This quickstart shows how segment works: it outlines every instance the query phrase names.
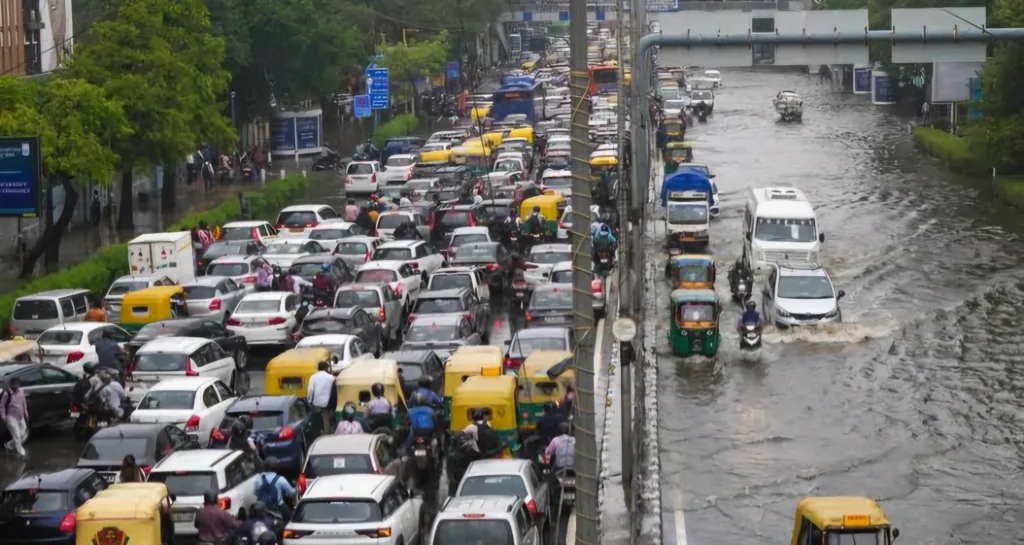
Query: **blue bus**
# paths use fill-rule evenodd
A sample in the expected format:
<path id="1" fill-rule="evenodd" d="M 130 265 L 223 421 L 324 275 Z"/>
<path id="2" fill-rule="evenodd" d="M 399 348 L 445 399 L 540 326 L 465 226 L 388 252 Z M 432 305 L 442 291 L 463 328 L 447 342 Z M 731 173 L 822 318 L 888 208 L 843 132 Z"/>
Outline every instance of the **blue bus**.
<path id="1" fill-rule="evenodd" d="M 521 114 L 526 115 L 529 123 L 533 124 L 541 120 L 541 116 L 544 110 L 544 93 L 542 84 L 534 82 L 532 77 L 524 77 L 522 78 L 504 78 L 502 87 L 493 93 L 490 117 L 495 121 L 502 121 L 510 115 Z"/>

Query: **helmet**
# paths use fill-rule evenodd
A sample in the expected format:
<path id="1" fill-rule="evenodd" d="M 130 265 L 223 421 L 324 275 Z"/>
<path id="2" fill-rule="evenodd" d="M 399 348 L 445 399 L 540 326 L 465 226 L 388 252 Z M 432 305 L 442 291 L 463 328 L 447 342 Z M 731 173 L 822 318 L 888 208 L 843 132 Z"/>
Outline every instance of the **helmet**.
<path id="1" fill-rule="evenodd" d="M 371 392 L 373 396 L 378 397 L 382 397 L 384 393 L 384 388 L 383 384 L 379 383 L 374 383 L 371 387 Z"/>
<path id="2" fill-rule="evenodd" d="M 329 264 L 325 264 L 321 266 L 321 271 L 325 273 L 329 273 L 331 269 L 331 265 Z"/>
<path id="3" fill-rule="evenodd" d="M 258 537 L 255 545 L 277 545 L 277 540 L 275 534 L 269 531 L 263 533 Z"/>
<path id="4" fill-rule="evenodd" d="M 423 376 L 418 381 L 418 387 L 421 388 L 430 389 L 432 381 L 429 377 Z"/>
<path id="5" fill-rule="evenodd" d="M 560 422 L 558 426 L 558 431 L 560 435 L 564 435 L 569 433 L 569 424 L 566 422 Z"/>
<path id="6" fill-rule="evenodd" d="M 356 411 L 355 405 L 351 402 L 347 402 L 343 408 L 343 418 L 347 421 L 353 421 Z"/>
<path id="7" fill-rule="evenodd" d="M 756 309 L 756 303 L 753 301 L 747 301 L 745 305 L 746 309 L 752 311 Z"/>
<path id="8" fill-rule="evenodd" d="M 94 362 L 88 362 L 83 365 L 83 371 L 89 374 L 95 373 L 98 365 Z"/>
<path id="9" fill-rule="evenodd" d="M 534 206 L 533 208 L 533 212 L 536 213 L 540 213 L 541 211 L 540 207 L 538 206 Z"/>
<path id="10" fill-rule="evenodd" d="M 265 504 L 261 501 L 257 501 L 250 507 L 250 513 L 253 518 L 261 518 L 265 514 L 266 510 Z"/>
<path id="11" fill-rule="evenodd" d="M 485 417 L 484 411 L 481 409 L 474 409 L 471 415 L 474 422 L 482 421 Z"/>
<path id="12" fill-rule="evenodd" d="M 253 427 L 253 421 L 249 415 L 241 415 L 237 420 L 245 425 L 246 430 L 251 430 Z"/>
<path id="13" fill-rule="evenodd" d="M 247 430 L 246 424 L 240 420 L 236 420 L 236 421 L 232 423 L 231 430 L 232 436 L 242 437 L 246 434 Z"/>
<path id="14" fill-rule="evenodd" d="M 545 414 L 553 414 L 557 408 L 556 402 L 552 401 L 548 401 L 543 405 L 543 410 Z"/>
<path id="15" fill-rule="evenodd" d="M 375 194 L 371 194 L 369 198 L 370 201 L 374 201 L 378 200 L 378 196 L 374 193 Z"/>
<path id="16" fill-rule="evenodd" d="M 429 405 L 428 398 L 423 392 L 418 391 L 413 394 L 411 401 L 413 406 L 424 406 Z"/>
<path id="17" fill-rule="evenodd" d="M 203 494 L 204 501 L 204 505 L 213 505 L 217 504 L 218 500 L 216 492 L 212 490 L 208 490 Z"/>
<path id="18" fill-rule="evenodd" d="M 104 384 L 108 384 L 112 381 L 112 377 L 108 369 L 104 369 L 99 372 L 98 376 Z"/>

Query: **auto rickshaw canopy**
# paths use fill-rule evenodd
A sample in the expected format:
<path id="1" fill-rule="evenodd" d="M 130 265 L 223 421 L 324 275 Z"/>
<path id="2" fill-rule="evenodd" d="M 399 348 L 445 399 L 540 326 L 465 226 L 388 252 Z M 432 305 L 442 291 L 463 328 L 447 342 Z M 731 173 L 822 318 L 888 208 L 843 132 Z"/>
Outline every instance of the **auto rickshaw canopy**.
<path id="1" fill-rule="evenodd" d="M 160 513 L 160 502 L 168 496 L 167 488 L 163 483 L 149 482 L 137 482 L 135 483 L 118 483 L 98 492 L 95 496 L 84 503 L 77 511 L 77 520 L 78 524 L 89 521 L 98 520 L 107 522 L 120 519 L 127 520 L 151 520 L 158 517 Z"/>
<path id="2" fill-rule="evenodd" d="M 143 326 L 154 322 L 188 316 L 185 293 L 183 286 L 155 286 L 131 292 L 124 294 L 121 306 L 120 323 L 125 329 L 138 330 Z"/>
<path id="3" fill-rule="evenodd" d="M 0 362 L 41 361 L 41 349 L 37 342 L 18 338 L 14 340 L 0 342 Z"/>
<path id="4" fill-rule="evenodd" d="M 822 530 L 884 527 L 891 524 L 884 512 L 876 501 L 867 497 L 841 496 L 834 497 L 810 497 L 801 499 L 797 504 L 795 517 L 798 525 L 803 517 Z"/>
<path id="5" fill-rule="evenodd" d="M 613 156 L 598 156 L 590 159 L 589 164 L 592 169 L 596 167 L 601 167 L 602 169 L 606 167 L 613 167 L 619 164 L 617 157 Z"/>
<path id="6" fill-rule="evenodd" d="M 540 215 L 549 221 L 557 222 L 568 203 L 566 197 L 560 194 L 544 194 L 525 199 L 520 206 L 520 218 L 524 221 L 531 215 L 534 207 L 540 207 Z"/>
<path id="7" fill-rule="evenodd" d="M 384 397 L 396 407 L 405 407 L 406 403 L 399 378 L 399 369 L 397 361 L 388 359 L 379 360 L 375 359 L 356 360 L 340 372 L 335 380 L 338 400 L 339 411 L 346 402 L 351 402 L 358 407 L 362 403 L 367 403 L 372 397 L 371 390 L 372 384 L 379 383 L 384 386 Z"/>
<path id="8" fill-rule="evenodd" d="M 507 375 L 493 376 L 481 376 L 468 377 L 454 392 L 452 403 L 451 420 L 451 429 L 460 431 L 467 425 L 472 422 L 471 413 L 473 409 L 480 409 L 484 411 L 493 428 L 500 430 L 516 429 L 517 424 L 516 395 L 518 384 L 516 377 Z"/>
<path id="9" fill-rule="evenodd" d="M 317 372 L 319 363 L 325 361 L 330 362 L 332 354 L 328 347 L 309 347 L 307 348 L 293 348 L 285 351 L 272 359 L 267 365 L 265 377 L 265 390 L 268 395 L 294 394 L 301 396 L 307 391 L 309 378 Z"/>

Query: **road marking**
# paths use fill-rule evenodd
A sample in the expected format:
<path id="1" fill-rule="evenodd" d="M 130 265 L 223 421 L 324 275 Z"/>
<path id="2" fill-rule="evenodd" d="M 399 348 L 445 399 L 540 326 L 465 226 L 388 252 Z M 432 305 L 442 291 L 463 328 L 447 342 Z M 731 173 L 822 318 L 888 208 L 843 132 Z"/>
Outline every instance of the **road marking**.
<path id="1" fill-rule="evenodd" d="M 681 490 L 677 490 L 676 498 L 677 497 L 676 509 L 674 512 L 675 521 L 676 541 L 677 545 L 687 545 L 687 539 L 685 525 L 685 518 L 683 508 L 683 496 Z"/>
<path id="2" fill-rule="evenodd" d="M 595 378 L 594 386 L 595 392 L 597 388 L 597 382 L 600 375 L 600 369 L 603 353 L 603 336 L 605 321 L 602 317 L 598 322 L 595 330 L 596 334 L 595 341 L 595 348 L 593 364 L 593 369 Z"/>
<path id="3" fill-rule="evenodd" d="M 573 545 L 576 540 L 576 518 L 575 511 L 573 511 L 568 519 L 565 537 L 565 545 Z"/>

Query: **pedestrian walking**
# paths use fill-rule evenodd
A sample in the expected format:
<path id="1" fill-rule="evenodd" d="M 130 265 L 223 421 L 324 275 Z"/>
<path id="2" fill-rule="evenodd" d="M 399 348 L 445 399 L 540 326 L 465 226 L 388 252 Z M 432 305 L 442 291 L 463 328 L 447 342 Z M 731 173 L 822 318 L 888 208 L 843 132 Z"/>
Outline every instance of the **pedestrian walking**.
<path id="1" fill-rule="evenodd" d="M 204 183 L 204 186 L 206 193 L 210 193 L 214 191 L 215 175 L 215 169 L 211 161 L 207 160 L 203 162 L 202 171 L 202 175 Z"/>
<path id="2" fill-rule="evenodd" d="M 319 416 L 320 426 L 318 434 L 329 434 L 333 431 L 332 422 L 332 415 L 330 411 L 331 391 L 335 389 L 335 376 L 329 372 L 330 366 L 328 362 L 323 361 L 318 364 L 318 372 L 311 376 L 308 382 L 307 400 L 312 407 L 313 413 Z"/>
<path id="3" fill-rule="evenodd" d="M 26 453 L 23 445 L 28 437 L 28 421 L 29 417 L 25 395 L 21 388 L 19 377 L 13 377 L 9 383 L 9 388 L 0 393 L 0 415 L 5 423 L 12 438 L 5 445 L 6 449 L 14 451 L 18 457 L 26 458 Z"/>
<path id="4" fill-rule="evenodd" d="M 196 163 L 196 152 L 192 152 L 187 155 L 186 158 L 187 184 L 191 186 L 194 182 L 198 173 L 198 169 Z"/>
<path id="5" fill-rule="evenodd" d="M 90 212 L 89 217 L 90 221 L 95 227 L 99 227 L 102 217 L 102 206 L 99 189 L 93 189 L 90 205 Z"/>
<path id="6" fill-rule="evenodd" d="M 921 105 L 921 112 L 922 124 L 927 127 L 931 126 L 930 103 L 926 101 Z"/>

